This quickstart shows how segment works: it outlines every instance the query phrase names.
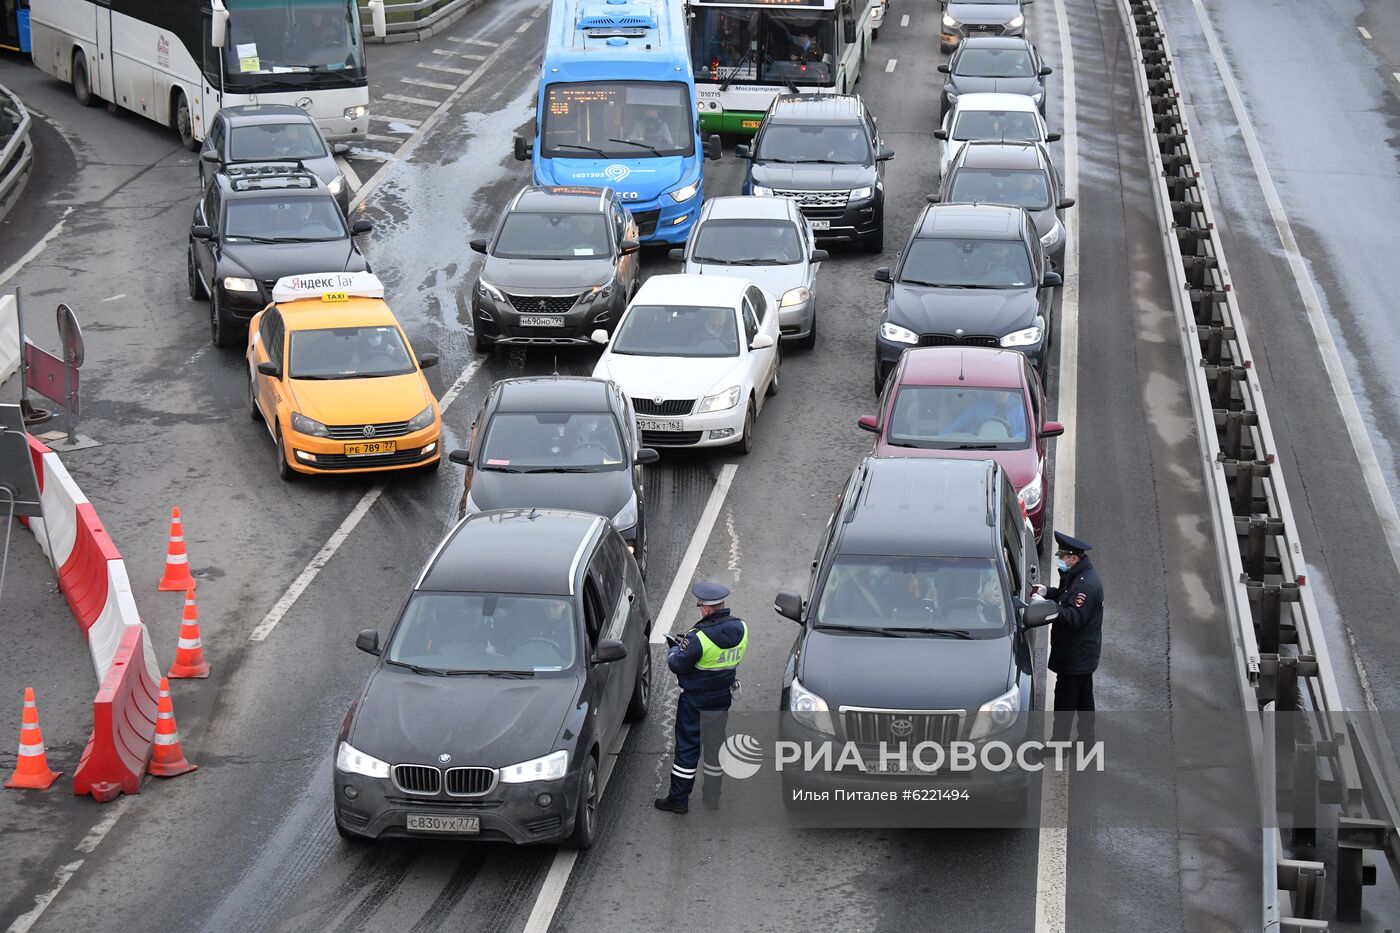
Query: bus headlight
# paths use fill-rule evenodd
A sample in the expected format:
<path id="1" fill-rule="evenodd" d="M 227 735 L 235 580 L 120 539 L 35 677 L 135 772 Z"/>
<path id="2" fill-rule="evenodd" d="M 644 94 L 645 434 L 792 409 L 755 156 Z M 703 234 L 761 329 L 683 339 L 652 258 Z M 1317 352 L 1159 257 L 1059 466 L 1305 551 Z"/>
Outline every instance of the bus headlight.
<path id="1" fill-rule="evenodd" d="M 670 196 L 676 203 L 682 203 L 694 197 L 698 190 L 699 184 L 697 182 L 685 186 L 670 192 Z"/>
<path id="2" fill-rule="evenodd" d="M 344 109 L 343 114 L 345 119 L 353 122 L 359 120 L 367 114 L 368 110 L 368 105 L 357 105 Z"/>

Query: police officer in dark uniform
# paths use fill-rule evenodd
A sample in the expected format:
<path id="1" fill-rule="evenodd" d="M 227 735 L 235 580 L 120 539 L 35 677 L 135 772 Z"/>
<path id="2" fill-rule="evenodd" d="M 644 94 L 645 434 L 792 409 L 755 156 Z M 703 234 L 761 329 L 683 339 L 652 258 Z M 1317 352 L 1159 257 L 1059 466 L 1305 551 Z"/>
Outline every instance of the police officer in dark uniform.
<path id="1" fill-rule="evenodd" d="M 702 755 L 704 768 L 703 799 L 707 809 L 718 809 L 722 777 L 719 752 L 724 742 L 728 711 L 737 682 L 736 670 L 748 646 L 748 626 L 724 605 L 731 590 L 719 584 L 701 581 L 691 589 L 703 617 L 691 631 L 672 641 L 667 660 L 669 668 L 676 674 L 682 691 L 677 704 L 675 727 L 675 747 L 669 794 L 654 801 L 656 809 L 681 814 L 688 812 L 688 803 Z"/>
<path id="2" fill-rule="evenodd" d="M 1055 554 L 1060 575 L 1060 585 L 1056 587 L 1035 586 L 1036 592 L 1057 603 L 1061 607 L 1052 629 L 1048 667 L 1057 674 L 1053 705 L 1055 712 L 1052 739 L 1067 742 L 1075 713 L 1080 714 L 1077 732 L 1079 740 L 1088 743 L 1094 741 L 1093 712 L 1095 708 L 1092 679 L 1099 662 L 1102 640 L 1103 588 L 1096 570 L 1087 555 L 1092 545 L 1056 530 L 1054 537 L 1059 547 Z"/>

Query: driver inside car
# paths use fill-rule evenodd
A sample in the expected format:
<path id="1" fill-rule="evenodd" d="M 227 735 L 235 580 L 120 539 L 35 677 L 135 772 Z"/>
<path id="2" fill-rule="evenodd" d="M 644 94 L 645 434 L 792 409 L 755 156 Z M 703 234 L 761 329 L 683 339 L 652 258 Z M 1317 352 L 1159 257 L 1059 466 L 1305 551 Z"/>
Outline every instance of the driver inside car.
<path id="1" fill-rule="evenodd" d="M 1004 428 L 1008 440 L 1023 438 L 1026 432 L 1026 420 L 1023 402 L 1014 392 L 982 392 L 976 392 L 971 401 L 945 429 L 945 434 L 980 436 L 989 422 L 998 427 Z"/>

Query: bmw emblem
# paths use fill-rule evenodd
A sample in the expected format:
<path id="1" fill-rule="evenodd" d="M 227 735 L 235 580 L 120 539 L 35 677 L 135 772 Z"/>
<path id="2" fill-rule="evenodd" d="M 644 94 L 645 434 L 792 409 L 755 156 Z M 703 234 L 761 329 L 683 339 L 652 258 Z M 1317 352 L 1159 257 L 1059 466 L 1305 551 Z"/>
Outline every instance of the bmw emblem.
<path id="1" fill-rule="evenodd" d="M 296 106 L 305 111 L 309 111 L 313 105 L 313 100 L 309 97 L 301 97 L 296 102 Z"/>
<path id="2" fill-rule="evenodd" d="M 964 329 L 959 328 L 955 329 L 956 336 L 961 336 L 965 333 Z"/>
<path id="3" fill-rule="evenodd" d="M 910 719 L 903 718 L 893 720 L 890 725 L 890 730 L 893 735 L 898 738 L 905 738 L 911 735 L 913 731 L 913 724 Z"/>
<path id="4" fill-rule="evenodd" d="M 376 427 L 372 424 L 367 424 L 362 429 L 363 436 L 367 438 L 373 438 L 377 432 Z"/>
<path id="5" fill-rule="evenodd" d="M 452 756 L 447 753 L 441 753 L 438 757 L 439 762 L 443 764 L 447 764 L 452 760 Z"/>

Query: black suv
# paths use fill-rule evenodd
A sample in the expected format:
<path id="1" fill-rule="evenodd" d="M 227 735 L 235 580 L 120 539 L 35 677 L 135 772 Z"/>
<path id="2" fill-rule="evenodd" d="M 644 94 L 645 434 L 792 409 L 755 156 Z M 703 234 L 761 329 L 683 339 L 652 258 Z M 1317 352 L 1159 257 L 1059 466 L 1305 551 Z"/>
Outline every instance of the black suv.
<path id="1" fill-rule="evenodd" d="M 866 761 L 879 761 L 881 745 L 1000 740 L 1015 744 L 1035 703 L 1033 645 L 1027 630 L 1054 620 L 1055 604 L 1030 601 L 1037 554 L 1032 529 L 1004 472 L 994 461 L 867 457 L 853 472 L 837 503 L 815 557 L 806 596 L 791 591 L 776 595 L 775 610 L 803 627 L 786 664 L 780 703 L 783 739 L 800 743 L 852 742 Z M 849 773 L 783 770 L 785 802 L 792 802 L 794 786 L 815 790 L 853 786 Z M 1024 801 L 1027 775 L 1014 770 L 986 778 L 997 793 Z M 910 774 L 867 773 L 854 779 L 878 786 Z"/>
<path id="2" fill-rule="evenodd" d="M 1050 342 L 1053 288 L 1061 284 L 1062 276 L 1049 270 L 1048 259 L 1030 215 L 1022 208 L 988 205 L 929 204 L 924 207 L 895 269 L 883 266 L 876 269 L 873 278 L 888 285 L 884 309 L 877 328 L 874 389 L 877 395 L 902 352 L 912 346 L 977 346 L 1015 349 L 1026 354 L 1038 370 Z"/>
<path id="3" fill-rule="evenodd" d="M 765 115 L 752 145 L 736 145 L 735 155 L 749 161 L 742 193 L 795 198 L 818 239 L 846 239 L 860 242 L 867 251 L 877 253 L 883 251 L 884 223 L 883 163 L 894 157 L 894 150 L 884 146 L 874 117 L 858 95 L 826 94 L 792 94 L 777 96 Z"/>
<path id="4" fill-rule="evenodd" d="M 352 237 L 372 229 L 369 219 L 348 221 L 336 200 L 319 177 L 294 162 L 230 166 L 215 175 L 195 208 L 187 250 L 187 275 L 190 297 L 210 299 L 211 338 L 215 346 L 230 347 L 244 341 L 249 320 L 270 302 L 273 287 L 279 278 L 315 272 L 355 272 L 371 270 Z"/>
<path id="5" fill-rule="evenodd" d="M 486 256 L 471 298 L 475 348 L 482 352 L 496 345 L 588 345 L 594 329 L 612 330 L 639 282 L 639 247 L 637 223 L 611 188 L 526 186 L 512 199 L 490 240 L 480 237 L 469 242 L 473 250 Z"/>

